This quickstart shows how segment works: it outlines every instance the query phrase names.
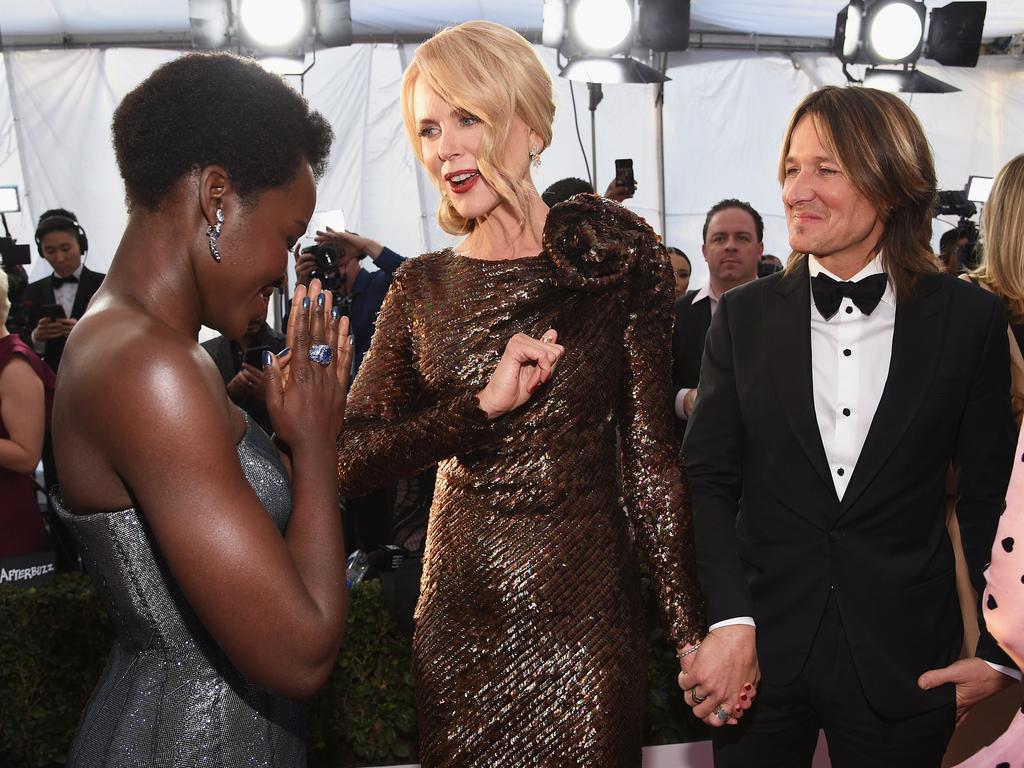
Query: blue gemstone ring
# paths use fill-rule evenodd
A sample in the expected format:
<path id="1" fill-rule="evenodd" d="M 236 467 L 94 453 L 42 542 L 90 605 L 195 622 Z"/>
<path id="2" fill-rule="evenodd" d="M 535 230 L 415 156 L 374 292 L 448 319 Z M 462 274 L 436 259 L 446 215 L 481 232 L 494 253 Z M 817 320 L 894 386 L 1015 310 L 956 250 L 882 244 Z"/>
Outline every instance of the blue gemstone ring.
<path id="1" fill-rule="evenodd" d="M 320 343 L 311 346 L 308 351 L 308 356 L 309 360 L 324 367 L 328 367 L 333 362 L 333 352 L 327 344 Z"/>

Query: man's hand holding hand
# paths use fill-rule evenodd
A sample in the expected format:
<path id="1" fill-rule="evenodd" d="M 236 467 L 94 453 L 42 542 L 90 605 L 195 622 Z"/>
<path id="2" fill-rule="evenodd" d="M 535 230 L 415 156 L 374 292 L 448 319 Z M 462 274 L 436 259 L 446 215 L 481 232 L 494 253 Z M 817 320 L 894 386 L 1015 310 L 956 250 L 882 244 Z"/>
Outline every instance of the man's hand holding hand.
<path id="1" fill-rule="evenodd" d="M 959 660 L 946 667 L 925 672 L 918 678 L 918 685 L 923 690 L 929 690 L 947 683 L 953 683 L 956 687 L 956 724 L 960 725 L 975 704 L 1013 684 L 1015 680 L 995 669 L 977 657 Z"/>

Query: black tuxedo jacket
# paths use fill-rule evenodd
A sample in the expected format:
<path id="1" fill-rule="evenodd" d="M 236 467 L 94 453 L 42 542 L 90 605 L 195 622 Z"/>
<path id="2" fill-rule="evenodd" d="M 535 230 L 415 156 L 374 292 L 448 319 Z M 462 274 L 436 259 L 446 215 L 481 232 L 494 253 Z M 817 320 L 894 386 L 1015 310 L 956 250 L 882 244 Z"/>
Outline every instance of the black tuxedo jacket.
<path id="1" fill-rule="evenodd" d="M 698 386 L 705 341 L 711 321 L 711 303 L 709 299 L 694 304 L 694 299 L 699 291 L 693 290 L 684 294 L 674 303 L 675 321 L 672 341 L 673 359 L 673 380 L 675 391 L 684 388 L 694 388 Z M 678 425 L 677 435 L 682 436 L 686 421 L 681 421 Z"/>
<path id="2" fill-rule="evenodd" d="M 915 681 L 924 670 L 945 666 L 959 658 L 963 628 L 955 589 L 954 556 L 945 526 L 945 476 L 951 460 L 959 479 L 958 514 L 969 571 L 979 595 L 1010 473 L 1014 443 L 1009 400 L 1009 365 L 1005 312 L 994 295 L 944 274 L 921 276 L 913 295 L 898 302 L 889 377 L 843 500 L 837 497 L 817 425 L 812 392 L 809 277 L 806 265 L 790 275 L 779 273 L 723 294 L 710 328 L 699 382 L 700 396 L 683 445 L 695 518 L 698 564 L 709 624 L 737 616 L 754 616 L 763 679 L 781 686 L 793 680 L 802 668 L 830 593 L 834 595 L 860 679 L 870 702 L 885 717 L 904 717 L 950 703 L 952 686 L 921 692 Z M 987 633 L 979 610 L 982 633 L 977 655 L 1008 667 L 1013 665 Z"/>
<path id="3" fill-rule="evenodd" d="M 30 311 L 30 325 L 33 331 L 40 319 L 39 311 L 43 306 L 56 303 L 51 275 L 29 284 L 26 290 L 25 298 L 26 302 L 31 302 Z M 92 297 L 99 288 L 106 275 L 92 271 L 83 266 L 79 279 L 79 283 L 72 309 L 71 318 L 80 319 L 84 314 Z M 66 338 L 47 340 L 43 356 L 44 361 L 56 372 L 62 356 Z"/>

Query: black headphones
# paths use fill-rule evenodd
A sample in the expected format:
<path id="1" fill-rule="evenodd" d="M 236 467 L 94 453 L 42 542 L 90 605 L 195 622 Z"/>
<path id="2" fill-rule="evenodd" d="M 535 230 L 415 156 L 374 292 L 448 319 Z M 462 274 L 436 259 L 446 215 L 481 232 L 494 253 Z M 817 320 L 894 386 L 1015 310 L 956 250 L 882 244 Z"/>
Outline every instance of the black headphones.
<path id="1" fill-rule="evenodd" d="M 52 232 L 74 230 L 82 256 L 88 252 L 88 240 L 85 231 L 73 216 L 69 217 L 62 214 L 52 214 L 40 219 L 35 234 L 35 240 L 39 254 L 43 256 L 41 241 L 44 236 Z"/>

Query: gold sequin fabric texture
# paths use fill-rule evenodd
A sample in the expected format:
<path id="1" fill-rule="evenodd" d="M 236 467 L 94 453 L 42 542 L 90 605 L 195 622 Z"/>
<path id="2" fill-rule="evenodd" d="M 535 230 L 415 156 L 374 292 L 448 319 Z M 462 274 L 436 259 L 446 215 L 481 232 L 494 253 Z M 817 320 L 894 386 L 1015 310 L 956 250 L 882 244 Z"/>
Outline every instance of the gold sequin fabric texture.
<path id="1" fill-rule="evenodd" d="M 446 250 L 407 261 L 399 271 L 380 314 L 372 347 L 354 384 L 339 448 L 339 479 L 344 493 L 355 495 L 440 462 L 428 533 L 413 645 L 422 765 L 426 766 L 640 766 L 646 688 L 644 622 L 640 607 L 636 549 L 646 557 L 672 642 L 696 641 L 703 631 L 702 603 L 697 582 L 685 482 L 672 429 L 670 368 L 672 280 L 667 258 L 652 229 L 628 210 L 596 196 L 580 196 L 551 209 L 541 255 L 502 262 L 474 259 Z M 521 410 L 489 422 L 473 395 L 486 385 L 509 339 L 519 331 L 538 338 L 551 327 L 567 350 L 552 377 Z"/>

